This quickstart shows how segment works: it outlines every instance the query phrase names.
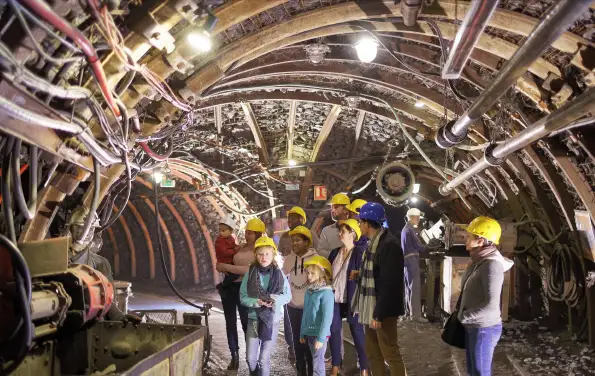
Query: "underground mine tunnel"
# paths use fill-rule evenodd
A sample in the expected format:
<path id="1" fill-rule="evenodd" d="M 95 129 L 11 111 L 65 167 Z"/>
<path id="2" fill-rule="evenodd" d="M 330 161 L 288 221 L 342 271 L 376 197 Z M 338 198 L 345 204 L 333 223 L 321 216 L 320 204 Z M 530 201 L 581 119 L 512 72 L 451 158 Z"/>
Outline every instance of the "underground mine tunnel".
<path id="1" fill-rule="evenodd" d="M 7 0 L 0 3 L 0 201 L 0 374 L 5 375 L 362 375 L 595 375 L 595 72 L 595 3 L 588 0 L 78 0 Z"/>

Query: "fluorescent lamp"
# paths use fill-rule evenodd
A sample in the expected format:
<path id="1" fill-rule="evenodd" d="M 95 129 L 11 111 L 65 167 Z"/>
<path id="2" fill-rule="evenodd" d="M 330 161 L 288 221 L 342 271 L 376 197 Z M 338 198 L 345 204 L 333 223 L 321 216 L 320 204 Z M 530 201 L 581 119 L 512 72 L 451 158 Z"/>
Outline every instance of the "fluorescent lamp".
<path id="1" fill-rule="evenodd" d="M 355 48 L 359 59 L 363 62 L 368 63 L 374 60 L 377 55 L 378 42 L 376 40 L 369 38 L 363 38 L 355 44 L 354 48 Z"/>
<path id="2" fill-rule="evenodd" d="M 199 31 L 193 31 L 187 35 L 187 40 L 190 45 L 196 49 L 201 52 L 208 52 L 212 48 L 212 44 L 210 36 L 206 31 L 203 30 Z"/>
<path id="3" fill-rule="evenodd" d="M 159 172 L 157 171 L 153 173 L 153 175 L 155 182 L 161 182 L 164 176 L 162 172 Z"/>
<path id="4" fill-rule="evenodd" d="M 426 105 L 423 102 L 419 101 L 417 101 L 414 106 L 417 108 L 422 108 Z"/>
<path id="5" fill-rule="evenodd" d="M 414 196 L 413 197 L 412 196 L 410 200 L 412 203 L 416 203 L 418 200 L 418 198 Z"/>
<path id="6" fill-rule="evenodd" d="M 413 192 L 415 194 L 419 193 L 420 189 L 420 184 L 416 183 L 415 185 L 414 183 Z"/>
<path id="7" fill-rule="evenodd" d="M 288 161 L 288 165 L 294 167 L 292 166 L 296 166 L 297 164 L 297 162 L 295 160 L 291 159 Z"/>

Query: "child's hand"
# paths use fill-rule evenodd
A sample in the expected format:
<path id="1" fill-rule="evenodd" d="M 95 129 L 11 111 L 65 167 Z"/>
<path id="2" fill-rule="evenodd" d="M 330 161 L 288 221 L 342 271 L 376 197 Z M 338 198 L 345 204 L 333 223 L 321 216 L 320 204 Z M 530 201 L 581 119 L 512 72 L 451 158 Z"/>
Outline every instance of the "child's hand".
<path id="1" fill-rule="evenodd" d="M 273 306 L 273 302 L 267 302 L 260 299 L 258 299 L 257 302 L 258 305 L 262 307 L 263 306 L 268 308 L 272 308 Z"/>
<path id="2" fill-rule="evenodd" d="M 323 343 L 319 341 L 316 341 L 314 346 L 315 350 L 318 350 L 322 348 L 323 347 Z"/>
<path id="3" fill-rule="evenodd" d="M 300 340 L 299 340 L 301 344 L 305 344 L 306 342 L 305 338 L 300 338 Z"/>

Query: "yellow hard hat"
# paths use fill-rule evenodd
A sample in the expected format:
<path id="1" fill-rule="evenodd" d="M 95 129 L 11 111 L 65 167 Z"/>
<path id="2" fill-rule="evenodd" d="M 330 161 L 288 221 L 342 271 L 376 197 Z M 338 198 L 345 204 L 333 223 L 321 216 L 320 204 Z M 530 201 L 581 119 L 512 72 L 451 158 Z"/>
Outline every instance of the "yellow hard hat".
<path id="1" fill-rule="evenodd" d="M 245 230 L 262 233 L 266 233 L 266 226 L 263 221 L 258 218 L 254 218 L 252 219 L 251 219 L 247 222 Z"/>
<path id="2" fill-rule="evenodd" d="M 361 236 L 361 230 L 357 221 L 358 220 L 353 219 L 349 219 L 344 221 L 340 221 L 340 226 L 345 225 L 351 229 L 356 233 L 356 242 Z"/>
<path id="3" fill-rule="evenodd" d="M 338 193 L 333 196 L 330 203 L 332 205 L 348 205 L 350 204 L 350 200 L 348 196 L 347 195 L 342 193 Z"/>
<path id="4" fill-rule="evenodd" d="M 476 218 L 467 226 L 466 231 L 477 236 L 482 237 L 494 243 L 495 244 L 499 244 L 500 237 L 502 232 L 500 224 L 494 219 L 485 216 L 481 216 Z"/>
<path id="5" fill-rule="evenodd" d="M 303 218 L 304 222 L 308 219 L 307 218 L 305 211 L 300 207 L 296 206 L 294 206 L 287 212 L 287 216 L 289 216 L 291 214 L 295 214 L 300 216 Z"/>
<path id="6" fill-rule="evenodd" d="M 254 245 L 254 253 L 260 247 L 262 247 L 269 246 L 273 248 L 275 253 L 277 253 L 277 247 L 273 239 L 268 237 L 269 236 L 261 236 L 261 237 L 257 239 Z"/>
<path id="7" fill-rule="evenodd" d="M 361 199 L 357 199 L 352 202 L 347 207 L 348 210 L 354 213 L 359 214 L 360 208 L 368 202 L 366 201 Z"/>
<path id="8" fill-rule="evenodd" d="M 296 235 L 300 235 L 304 236 L 309 239 L 309 243 L 311 246 L 312 242 L 312 235 L 309 229 L 303 226 L 298 226 L 292 230 L 288 231 L 290 236 Z"/>
<path id="9" fill-rule="evenodd" d="M 305 261 L 303 265 L 306 267 L 311 265 L 315 265 L 320 267 L 327 272 L 329 278 L 332 278 L 332 266 L 329 260 L 324 257 L 317 255 L 315 255 Z"/>

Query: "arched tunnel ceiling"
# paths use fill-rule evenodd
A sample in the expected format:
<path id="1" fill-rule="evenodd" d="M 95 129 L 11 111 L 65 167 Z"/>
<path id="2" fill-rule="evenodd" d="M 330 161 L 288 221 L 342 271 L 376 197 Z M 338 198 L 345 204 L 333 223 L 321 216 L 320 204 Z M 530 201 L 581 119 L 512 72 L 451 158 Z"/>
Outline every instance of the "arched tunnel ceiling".
<path id="1" fill-rule="evenodd" d="M 182 99 L 193 105 L 192 115 L 183 113 L 145 84 L 136 81 L 120 98 L 126 107 L 133 108 L 142 116 L 144 136 L 186 121 L 172 139 L 177 159 L 168 163 L 172 176 L 189 191 L 207 176 L 216 176 L 218 183 L 229 183 L 235 175 L 249 178 L 252 189 L 237 181 L 224 189 L 211 188 L 207 197 L 185 196 L 161 201 L 169 220 L 159 226 L 166 232 L 165 247 L 173 258 L 176 237 L 192 243 L 183 228 L 209 233 L 213 224 L 208 220 L 210 213 L 222 217 L 231 208 L 257 212 L 278 203 L 311 206 L 311 185 L 326 184 L 331 192 L 362 187 L 384 161 L 398 159 L 411 166 L 422 186 L 421 196 L 439 212 L 448 212 L 462 222 L 479 213 L 518 219 L 525 215 L 545 218 L 553 229 L 574 228 L 574 210 L 586 210 L 595 218 L 595 187 L 594 132 L 586 127 L 541 141 L 508 158 L 504 165 L 489 168 L 462 186 L 462 195 L 468 202 L 466 209 L 458 195 L 441 196 L 436 189 L 445 181 L 405 139 L 389 108 L 378 100 L 358 98 L 360 94 L 384 99 L 396 110 L 405 126 L 450 180 L 480 157 L 488 141 L 500 141 L 550 113 L 594 84 L 593 8 L 582 15 L 542 56 L 538 56 L 516 83 L 470 132 L 462 147 L 446 151 L 438 148 L 434 142 L 436 128 L 462 115 L 474 100 L 459 100 L 440 77 L 441 45 L 431 26 L 437 25 L 446 44 L 452 40 L 471 5 L 470 1 L 426 0 L 415 27 L 406 27 L 401 21 L 400 4 L 390 1 L 301 0 L 207 0 L 219 20 L 212 34 L 215 48 L 209 54 L 201 54 L 186 43 L 186 36 L 194 28 L 176 11 L 174 0 L 155 4 L 152 16 L 176 38 L 175 53 L 168 54 L 151 47 L 142 36 L 128 29 L 124 44 L 132 51 L 133 58 L 168 82 Z M 489 86 L 503 66 L 521 46 L 555 0 L 501 0 L 455 87 L 466 96 L 473 97 Z M 134 239 L 148 237 L 139 220 L 152 211 L 147 184 L 135 185 L 136 193 L 141 196 L 126 212 L 119 224 L 105 236 L 117 248 L 132 247 L 124 221 L 139 224 L 127 230 L 138 232 Z M 360 26 L 375 30 L 385 45 L 372 63 L 361 63 L 352 46 L 365 33 Z M 112 90 L 126 74 L 122 64 L 110 54 L 103 62 Z M 101 190 L 102 197 L 125 170 L 121 165 L 106 170 Z M 315 43 L 328 46 L 324 62 L 313 64 L 306 50 Z M 198 278 L 200 259 L 181 261 L 189 265 L 193 282 Z M 304 165 L 301 169 L 279 171 L 291 158 Z M 300 183 L 300 191 L 286 191 L 286 183 Z M 254 193 L 268 191 L 277 201 Z M 96 136 L 102 136 L 99 126 L 90 124 Z M 212 249 L 206 234 L 201 245 Z M 172 208 L 188 213 L 176 215 Z M 64 199 L 56 193 L 48 198 Z M 87 206 L 91 199 L 88 193 L 85 198 Z"/>

